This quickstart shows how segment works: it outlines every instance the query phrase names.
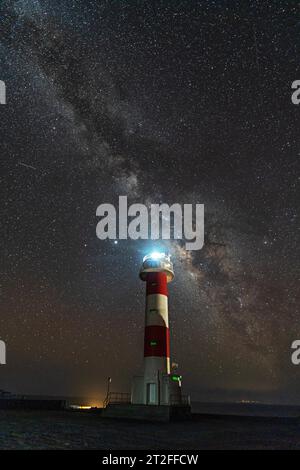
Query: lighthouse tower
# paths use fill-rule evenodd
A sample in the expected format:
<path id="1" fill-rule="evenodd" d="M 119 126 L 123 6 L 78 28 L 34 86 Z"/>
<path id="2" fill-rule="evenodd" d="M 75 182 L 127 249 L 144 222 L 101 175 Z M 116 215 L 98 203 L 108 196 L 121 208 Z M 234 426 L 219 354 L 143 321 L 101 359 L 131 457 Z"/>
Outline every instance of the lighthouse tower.
<path id="1" fill-rule="evenodd" d="M 131 400 L 133 404 L 160 405 L 181 404 L 181 376 L 171 373 L 170 364 L 170 335 L 168 313 L 168 283 L 172 281 L 174 277 L 173 265 L 170 259 L 170 256 L 164 253 L 153 253 L 144 257 L 140 273 L 140 279 L 146 283 L 146 302 L 145 323 L 144 346 L 144 364 L 143 375 L 134 378 L 132 389 Z"/>

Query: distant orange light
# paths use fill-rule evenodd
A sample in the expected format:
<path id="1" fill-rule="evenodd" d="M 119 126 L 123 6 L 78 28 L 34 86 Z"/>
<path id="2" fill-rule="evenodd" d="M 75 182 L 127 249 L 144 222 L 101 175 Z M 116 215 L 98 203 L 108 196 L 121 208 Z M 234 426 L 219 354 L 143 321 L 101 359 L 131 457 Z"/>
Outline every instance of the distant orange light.
<path id="1" fill-rule="evenodd" d="M 70 405 L 70 408 L 74 409 L 87 410 L 91 409 L 92 408 L 91 406 L 83 405 Z"/>

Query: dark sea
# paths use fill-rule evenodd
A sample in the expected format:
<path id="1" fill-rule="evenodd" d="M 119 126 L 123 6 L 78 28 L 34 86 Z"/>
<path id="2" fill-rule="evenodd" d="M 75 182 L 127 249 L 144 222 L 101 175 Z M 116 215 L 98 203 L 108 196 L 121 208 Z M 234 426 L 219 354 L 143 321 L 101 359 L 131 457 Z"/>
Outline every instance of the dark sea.
<path id="1" fill-rule="evenodd" d="M 217 415 L 242 416 L 272 417 L 300 417 L 300 406 L 290 405 L 280 405 L 264 404 L 253 402 L 249 403 L 245 402 L 233 403 L 214 403 L 192 402 L 192 412 L 195 413 Z"/>

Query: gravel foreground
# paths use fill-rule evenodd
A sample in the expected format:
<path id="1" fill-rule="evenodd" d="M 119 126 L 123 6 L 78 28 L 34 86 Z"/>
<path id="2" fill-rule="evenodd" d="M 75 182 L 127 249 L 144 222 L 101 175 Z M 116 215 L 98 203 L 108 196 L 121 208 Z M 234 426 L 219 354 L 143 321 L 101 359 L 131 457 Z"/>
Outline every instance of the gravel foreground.
<path id="1" fill-rule="evenodd" d="M 100 414 L 87 412 L 72 412 L 26 411 L 0 410 L 0 417 L 1 422 L 0 431 L 0 449 L 96 449 L 111 450 L 140 449 L 149 450 L 162 449 L 166 450 L 239 449 L 300 449 L 300 419 L 294 418 L 269 418 L 197 415 L 191 421 L 172 423 L 143 423 L 103 419 Z"/>

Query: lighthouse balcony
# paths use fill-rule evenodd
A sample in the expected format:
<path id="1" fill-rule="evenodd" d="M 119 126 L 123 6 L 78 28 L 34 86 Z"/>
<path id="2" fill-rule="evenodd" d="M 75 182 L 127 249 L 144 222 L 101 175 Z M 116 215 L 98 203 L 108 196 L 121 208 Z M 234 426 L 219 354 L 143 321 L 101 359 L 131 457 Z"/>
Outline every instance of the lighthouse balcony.
<path id="1" fill-rule="evenodd" d="M 173 280 L 174 276 L 174 272 L 173 265 L 170 259 L 170 255 L 163 253 L 153 253 L 148 255 L 143 258 L 142 266 L 140 272 L 140 277 L 142 280 L 146 280 L 147 273 L 156 272 L 164 272 L 167 276 L 167 281 L 169 282 Z"/>

